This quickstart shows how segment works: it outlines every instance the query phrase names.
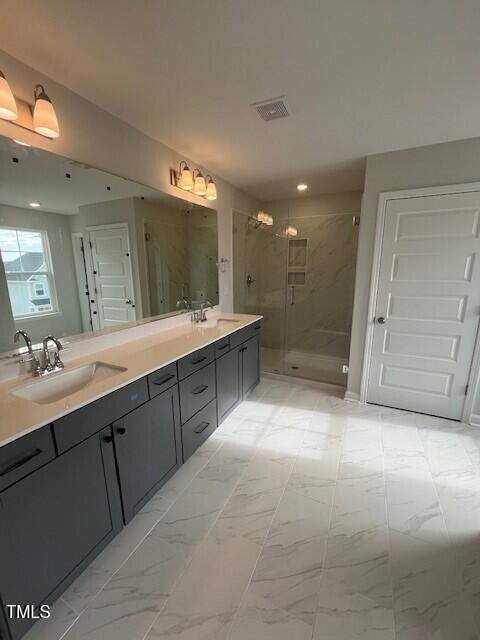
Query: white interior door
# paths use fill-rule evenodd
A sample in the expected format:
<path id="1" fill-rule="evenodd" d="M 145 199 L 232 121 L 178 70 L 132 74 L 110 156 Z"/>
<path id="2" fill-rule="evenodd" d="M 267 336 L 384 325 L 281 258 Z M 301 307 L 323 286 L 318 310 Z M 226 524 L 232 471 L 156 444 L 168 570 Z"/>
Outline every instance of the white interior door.
<path id="1" fill-rule="evenodd" d="M 94 285 L 94 309 L 92 313 L 95 328 L 105 328 L 135 321 L 135 306 L 128 229 L 126 225 L 89 228 L 90 247 L 92 264 L 92 277 Z"/>
<path id="2" fill-rule="evenodd" d="M 387 201 L 381 257 L 371 360 L 366 401 L 374 403 L 461 420 L 478 326 L 480 299 L 479 230 L 480 192 L 396 199 Z"/>

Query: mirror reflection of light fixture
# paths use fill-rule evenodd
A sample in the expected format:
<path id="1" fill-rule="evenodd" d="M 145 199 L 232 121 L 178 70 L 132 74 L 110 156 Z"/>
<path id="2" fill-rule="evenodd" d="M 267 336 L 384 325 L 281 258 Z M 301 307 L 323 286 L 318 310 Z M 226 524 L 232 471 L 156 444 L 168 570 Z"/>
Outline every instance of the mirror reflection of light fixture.
<path id="1" fill-rule="evenodd" d="M 58 138 L 60 134 L 57 117 L 53 106 L 50 99 L 46 93 L 42 84 L 36 84 L 34 91 L 34 96 L 35 102 L 33 114 L 33 127 L 36 132 L 46 137 L 53 138 Z"/>
<path id="2" fill-rule="evenodd" d="M 273 225 L 273 217 L 269 214 L 260 209 L 255 217 L 249 216 L 250 223 L 255 227 L 253 228 L 258 228 L 263 225 L 269 226 Z"/>
<path id="3" fill-rule="evenodd" d="M 294 237 L 298 235 L 298 231 L 297 228 L 291 225 L 288 225 L 285 231 L 285 235 L 288 237 Z"/>
<path id="4" fill-rule="evenodd" d="M 189 191 L 193 189 L 193 176 L 192 172 L 185 161 L 182 161 L 180 164 L 179 171 L 178 186 L 184 190 Z"/>
<path id="5" fill-rule="evenodd" d="M 216 186 L 211 176 L 207 175 L 206 180 L 206 196 L 205 196 L 207 200 L 215 200 L 217 199 L 217 195 Z"/>
<path id="6" fill-rule="evenodd" d="M 2 71 L 0 71 L 0 118 L 11 121 L 12 120 L 16 120 L 18 116 L 18 112 L 15 99 L 10 87 Z"/>
<path id="7" fill-rule="evenodd" d="M 203 175 L 199 169 L 195 169 L 194 174 L 194 178 L 193 193 L 199 196 L 205 196 L 207 191 L 206 183 L 205 179 Z"/>

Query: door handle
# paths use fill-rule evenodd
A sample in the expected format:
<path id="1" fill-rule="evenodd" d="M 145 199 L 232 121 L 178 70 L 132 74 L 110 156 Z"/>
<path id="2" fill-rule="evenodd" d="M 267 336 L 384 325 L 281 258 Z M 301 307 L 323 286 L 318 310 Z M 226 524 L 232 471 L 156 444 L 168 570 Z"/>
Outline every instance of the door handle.
<path id="1" fill-rule="evenodd" d="M 378 324 L 385 324 L 386 319 L 385 318 L 380 316 L 381 317 L 378 317 L 376 321 L 377 321 Z"/>
<path id="2" fill-rule="evenodd" d="M 290 289 L 290 304 L 292 307 L 295 303 L 295 287 L 292 285 Z"/>
<path id="3" fill-rule="evenodd" d="M 131 299 L 127 299 L 126 302 L 127 306 L 128 305 L 134 304 L 133 303 Z"/>
<path id="4" fill-rule="evenodd" d="M 124 427 L 120 427 L 116 429 L 116 432 L 121 435 L 124 435 L 126 432 L 126 428 Z"/>

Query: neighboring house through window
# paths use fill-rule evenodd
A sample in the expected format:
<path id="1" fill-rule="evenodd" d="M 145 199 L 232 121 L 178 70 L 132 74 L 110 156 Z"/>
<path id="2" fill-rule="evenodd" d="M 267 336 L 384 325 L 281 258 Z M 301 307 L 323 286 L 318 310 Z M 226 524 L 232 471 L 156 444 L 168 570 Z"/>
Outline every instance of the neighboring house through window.
<path id="1" fill-rule="evenodd" d="M 57 306 L 53 271 L 50 256 L 47 233 L 43 231 L 38 231 L 0 227 L 0 252 L 6 276 L 13 316 L 18 318 L 53 312 L 58 310 Z"/>

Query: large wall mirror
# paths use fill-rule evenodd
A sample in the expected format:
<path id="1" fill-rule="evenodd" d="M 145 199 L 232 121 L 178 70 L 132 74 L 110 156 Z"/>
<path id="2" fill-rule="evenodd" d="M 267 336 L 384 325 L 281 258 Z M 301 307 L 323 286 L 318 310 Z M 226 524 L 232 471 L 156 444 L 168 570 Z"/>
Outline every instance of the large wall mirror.
<path id="1" fill-rule="evenodd" d="M 184 311 L 203 302 L 218 304 L 217 235 L 217 214 L 213 209 L 196 205 L 79 163 L 34 148 L 22 146 L 7 138 L 0 137 L 0 352 L 15 348 L 13 337 L 17 329 L 26 330 L 35 343 L 51 332 L 59 338 L 80 334 L 123 328 L 143 319 Z"/>

